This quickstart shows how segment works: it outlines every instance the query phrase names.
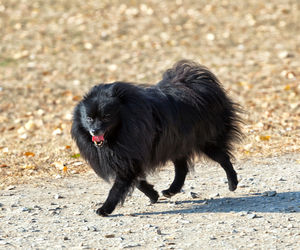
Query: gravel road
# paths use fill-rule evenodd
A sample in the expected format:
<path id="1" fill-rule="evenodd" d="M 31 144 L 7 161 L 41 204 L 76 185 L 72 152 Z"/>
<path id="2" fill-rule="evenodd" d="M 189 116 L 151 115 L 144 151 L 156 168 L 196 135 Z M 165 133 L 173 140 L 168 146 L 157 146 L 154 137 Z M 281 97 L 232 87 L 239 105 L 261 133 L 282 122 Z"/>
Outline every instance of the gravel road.
<path id="1" fill-rule="evenodd" d="M 10 186 L 5 190 L 0 191 L 0 249 L 107 249 L 252 249 L 300 249 L 300 155 L 294 154 L 273 158 L 255 159 L 244 162 L 238 161 L 235 165 L 240 181 L 238 189 L 233 193 L 228 190 L 225 175 L 222 169 L 212 162 L 197 163 L 194 172 L 189 174 L 184 187 L 181 193 L 169 199 L 161 197 L 157 204 L 150 205 L 148 200 L 143 194 L 136 190 L 126 200 L 123 206 L 119 206 L 111 216 L 104 218 L 96 215 L 95 210 L 106 197 L 110 184 L 104 182 L 92 172 L 74 177 L 55 179 L 38 179 L 33 183 L 24 185 Z M 167 167 L 149 179 L 159 191 L 163 190 L 171 181 L 173 174 L 172 167 Z"/>

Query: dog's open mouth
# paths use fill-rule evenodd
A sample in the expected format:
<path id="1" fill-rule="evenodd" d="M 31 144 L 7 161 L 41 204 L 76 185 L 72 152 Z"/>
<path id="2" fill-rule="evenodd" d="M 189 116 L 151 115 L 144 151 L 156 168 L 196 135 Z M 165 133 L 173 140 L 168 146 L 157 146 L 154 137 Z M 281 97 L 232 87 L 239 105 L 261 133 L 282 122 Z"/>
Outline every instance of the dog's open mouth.
<path id="1" fill-rule="evenodd" d="M 104 135 L 102 134 L 103 135 L 94 136 L 93 135 L 92 140 L 95 144 L 95 145 L 100 147 L 103 146 L 104 142 Z"/>

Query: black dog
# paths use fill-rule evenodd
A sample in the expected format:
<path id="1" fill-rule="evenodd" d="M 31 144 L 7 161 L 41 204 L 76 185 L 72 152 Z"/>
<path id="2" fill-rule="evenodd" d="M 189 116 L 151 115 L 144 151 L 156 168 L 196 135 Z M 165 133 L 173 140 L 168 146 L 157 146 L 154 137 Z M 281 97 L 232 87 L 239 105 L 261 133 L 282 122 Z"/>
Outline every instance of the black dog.
<path id="1" fill-rule="evenodd" d="M 164 73 L 163 78 L 157 85 L 145 88 L 122 82 L 95 85 L 91 90 L 75 108 L 71 133 L 78 146 L 81 153 L 98 175 L 106 180 L 113 178 L 114 183 L 103 206 L 97 210 L 97 214 L 105 216 L 113 212 L 118 203 L 123 202 L 128 192 L 135 186 L 147 196 L 148 196 L 153 204 L 158 200 L 159 195 L 146 180 L 146 175 L 171 160 L 175 167 L 175 178 L 170 187 L 162 192 L 164 196 L 170 197 L 179 192 L 182 187 L 194 156 L 204 154 L 221 165 L 226 173 L 230 190 L 234 192 L 238 183 L 237 176 L 230 161 L 233 143 L 241 138 L 239 111 L 239 107 L 228 98 L 215 75 L 206 68 L 191 61 L 183 60 Z"/>

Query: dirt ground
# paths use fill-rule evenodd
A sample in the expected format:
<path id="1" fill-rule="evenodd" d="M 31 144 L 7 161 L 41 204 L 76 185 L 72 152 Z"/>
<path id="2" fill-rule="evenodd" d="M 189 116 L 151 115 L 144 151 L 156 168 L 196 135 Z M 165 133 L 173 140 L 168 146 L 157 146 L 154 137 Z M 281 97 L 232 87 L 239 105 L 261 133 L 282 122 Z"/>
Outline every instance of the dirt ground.
<path id="1" fill-rule="evenodd" d="M 106 198 L 110 185 L 102 181 L 92 172 L 55 180 L 43 179 L 37 179 L 34 185 L 25 184 L 9 186 L 4 190 L 0 191 L 0 249 L 142 249 L 277 249 L 299 249 L 300 235 L 300 165 L 295 162 L 294 155 L 288 154 L 280 157 L 249 160 L 235 164 L 240 183 L 238 189 L 234 192 L 228 191 L 225 174 L 221 168 L 215 164 L 208 162 L 196 165 L 195 172 L 189 174 L 182 192 L 170 199 L 160 197 L 159 202 L 151 206 L 147 197 L 136 189 L 131 196 L 127 198 L 123 206 L 118 206 L 112 215 L 104 218 L 97 215 L 95 211 Z M 167 168 L 150 179 L 157 190 L 162 192 L 172 180 L 174 172 Z"/>
<path id="2" fill-rule="evenodd" d="M 289 208 L 288 202 L 273 211 L 257 204 L 253 210 L 257 217 L 252 219 L 251 210 L 235 208 L 243 201 L 259 203 L 262 199 L 287 200 L 299 202 L 300 125 L 300 4 L 298 0 L 247 1 L 205 0 L 131 1 L 59 0 L 51 1 L 29 0 L 0 0 L 0 166 L 1 214 L 0 242 L 4 248 L 24 245 L 34 248 L 43 247 L 38 242 L 47 237 L 47 247 L 62 247 L 60 231 L 53 230 L 47 235 L 36 238 L 26 223 L 42 216 L 35 224 L 43 233 L 49 222 L 62 221 L 66 224 L 57 224 L 57 228 L 74 223 L 74 211 L 84 211 L 85 215 L 78 215 L 83 227 L 96 226 L 103 237 L 97 240 L 90 231 L 88 237 L 104 245 L 88 242 L 87 246 L 103 249 L 113 247 L 128 247 L 132 244 L 141 249 L 152 244 L 150 239 L 176 237 L 171 243 L 153 243 L 156 248 L 195 248 L 201 245 L 194 244 L 196 237 L 210 248 L 223 248 L 243 246 L 248 249 L 252 243 L 257 247 L 297 249 L 296 243 L 299 238 L 294 220 L 299 220 L 299 206 L 290 205 L 297 213 L 280 211 Z M 223 175 L 222 171 L 206 184 L 210 187 L 202 189 L 202 179 L 197 186 L 201 195 L 195 202 L 189 196 L 189 191 L 180 195 L 171 202 L 163 200 L 157 206 L 145 207 L 145 198 L 134 193 L 129 202 L 115 213 L 137 213 L 137 216 L 113 217 L 103 220 L 90 213 L 90 203 L 104 200 L 108 187 L 97 190 L 103 184 L 93 174 L 81 158 L 70 136 L 70 130 L 73 108 L 87 90 L 96 83 L 120 80 L 141 83 L 157 83 L 161 78 L 161 74 L 178 60 L 185 58 L 191 59 L 208 67 L 218 76 L 230 96 L 245 109 L 244 124 L 245 140 L 235 149 L 236 165 L 248 174 L 246 178 L 253 178 L 252 191 L 240 186 L 234 194 L 225 192 L 225 185 L 220 189 L 213 186 Z M 67 243 L 67 247 L 85 247 L 76 228 L 76 233 L 69 229 L 67 236 L 74 244 Z M 54 200 L 55 205 L 48 204 L 47 193 L 51 197 L 60 191 L 64 197 L 67 192 L 74 192 L 77 196 Z M 172 225 L 176 231 L 177 220 L 190 221 L 181 223 L 178 234 L 168 235 Z M 278 194 L 274 196 L 254 195 L 253 192 L 261 193 L 271 190 L 273 186 Z M 142 243 L 137 240 L 130 243 L 130 236 L 151 237 Z M 218 190 L 220 197 L 207 201 L 212 190 Z M 163 172 L 162 183 L 171 177 L 169 167 Z M 212 170 L 199 171 L 196 175 L 202 177 L 203 172 L 208 176 L 214 176 Z M 130 228 L 135 232 L 135 226 L 144 232 L 136 235 L 129 232 Z M 19 243 L 13 244 L 12 237 L 20 238 Z M 233 237 L 228 246 L 224 237 Z M 91 216 L 88 223 L 84 222 L 84 216 Z M 265 245 L 260 245 L 265 237 L 269 237 Z M 287 175 L 279 170 L 285 165 Z M 9 220 L 15 214 L 18 222 Z M 229 206 L 232 212 L 225 210 L 224 204 Z M 46 218 L 52 211 L 56 216 Z M 194 206 L 197 212 L 189 212 Z M 24 233 L 20 227 L 24 221 Z M 243 224 L 245 219 L 251 224 Z"/>

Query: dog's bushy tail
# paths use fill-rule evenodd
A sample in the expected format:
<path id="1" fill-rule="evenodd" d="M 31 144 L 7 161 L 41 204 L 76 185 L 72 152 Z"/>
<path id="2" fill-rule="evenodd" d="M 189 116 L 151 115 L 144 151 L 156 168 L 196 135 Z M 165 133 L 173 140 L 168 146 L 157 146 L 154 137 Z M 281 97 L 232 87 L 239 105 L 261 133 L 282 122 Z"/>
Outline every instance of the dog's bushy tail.
<path id="1" fill-rule="evenodd" d="M 220 87 L 220 83 L 218 79 L 209 69 L 204 66 L 192 61 L 188 60 L 181 60 L 176 63 L 172 68 L 167 70 L 163 75 L 163 80 L 172 83 L 180 82 L 183 83 L 187 83 L 192 84 L 190 83 L 208 82 L 219 85 Z"/>
<path id="2" fill-rule="evenodd" d="M 194 93 L 197 99 L 197 105 L 198 109 L 208 121 L 214 121 L 213 124 L 217 122 L 218 128 L 218 135 L 215 139 L 216 143 L 224 147 L 224 149 L 228 155 L 232 156 L 233 144 L 242 140 L 243 136 L 240 126 L 243 122 L 240 116 L 243 112 L 242 108 L 228 97 L 220 82 L 216 76 L 206 67 L 189 60 L 181 60 L 174 65 L 171 69 L 169 69 L 164 73 L 162 82 L 170 84 L 183 85 Z M 222 120 L 217 120 L 220 115 Z"/>

